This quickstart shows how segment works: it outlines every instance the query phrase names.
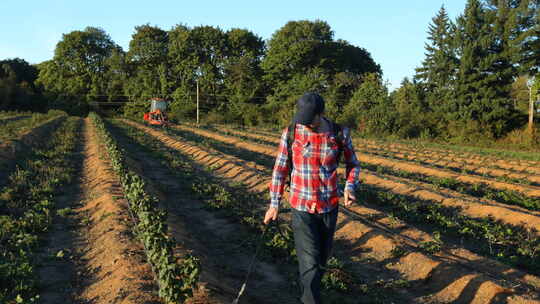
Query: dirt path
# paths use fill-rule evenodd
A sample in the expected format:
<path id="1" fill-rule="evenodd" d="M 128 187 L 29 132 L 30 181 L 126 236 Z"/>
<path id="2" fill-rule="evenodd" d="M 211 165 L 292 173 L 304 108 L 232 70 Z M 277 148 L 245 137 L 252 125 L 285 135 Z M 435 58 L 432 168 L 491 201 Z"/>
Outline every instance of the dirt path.
<path id="1" fill-rule="evenodd" d="M 135 164 L 140 174 L 146 178 L 151 188 L 150 192 L 158 195 L 162 204 L 169 212 L 168 224 L 171 234 L 180 245 L 174 250 L 180 257 L 187 252 L 191 252 L 201 259 L 202 270 L 201 279 L 201 288 L 205 290 L 202 294 L 196 295 L 192 302 L 197 303 L 202 303 L 200 298 L 206 298 L 206 303 L 221 303 L 228 304 L 233 301 L 244 279 L 252 257 L 254 248 L 250 246 L 238 247 L 242 240 L 253 237 L 244 226 L 224 215 L 206 210 L 205 204 L 190 197 L 176 176 L 157 159 L 150 154 L 144 151 L 116 128 L 109 128 L 119 143 L 126 151 L 131 164 Z M 295 270 L 284 267 L 280 268 L 273 264 L 259 261 L 240 303 L 297 303 L 289 282 L 287 274 Z"/>
<path id="2" fill-rule="evenodd" d="M 84 123 L 84 143 L 83 152 L 84 158 L 80 180 L 80 189 L 76 189 L 65 197 L 65 201 L 69 201 L 73 209 L 73 213 L 66 229 L 76 229 L 77 236 L 73 255 L 77 256 L 76 277 L 77 289 L 74 293 L 74 303 L 90 303 L 94 304 L 107 303 L 160 303 L 157 294 L 157 287 L 154 282 L 149 264 L 145 260 L 145 256 L 140 244 L 131 234 L 131 223 L 127 215 L 127 203 L 123 196 L 122 191 L 105 157 L 106 153 L 104 147 L 100 145 L 94 129 L 87 118 Z M 72 254 L 68 247 L 65 254 Z M 69 226 L 79 222 L 81 226 Z M 61 303 L 52 299 L 49 303 Z M 60 231 L 59 236 L 66 235 Z"/>
<path id="3" fill-rule="evenodd" d="M 397 230 L 388 225 L 390 219 L 376 210 L 365 207 L 356 207 L 351 210 L 365 218 L 371 218 L 370 214 L 381 217 L 376 221 L 360 221 L 355 217 L 341 213 L 336 234 L 336 243 L 340 243 L 356 260 L 375 259 L 382 268 L 376 269 L 378 273 L 391 273 L 414 283 L 419 300 L 430 302 L 483 303 L 497 302 L 520 303 L 527 303 L 526 299 L 517 295 L 512 295 L 515 291 L 503 287 L 496 282 L 501 279 L 520 282 L 526 285 L 536 282 L 540 282 L 538 278 L 500 264 L 492 260 L 475 255 L 463 249 L 446 251 L 433 256 L 429 256 L 420 252 L 417 247 L 418 239 L 430 239 L 427 234 L 410 227 L 401 234 L 402 227 Z M 202 166 L 213 164 L 215 174 L 234 181 L 243 182 L 239 177 L 243 169 L 229 165 L 231 156 L 220 154 L 210 149 L 196 147 L 134 122 L 126 121 L 126 123 L 145 131 L 160 140 L 167 146 L 189 155 Z M 269 175 L 258 177 L 267 181 L 252 189 L 261 192 L 267 191 Z M 412 249 L 401 257 L 394 257 L 393 250 L 402 246 Z M 364 269 L 366 274 L 375 271 Z M 244 147 L 249 145 L 244 142 Z M 357 263 L 359 268 L 362 263 Z"/>

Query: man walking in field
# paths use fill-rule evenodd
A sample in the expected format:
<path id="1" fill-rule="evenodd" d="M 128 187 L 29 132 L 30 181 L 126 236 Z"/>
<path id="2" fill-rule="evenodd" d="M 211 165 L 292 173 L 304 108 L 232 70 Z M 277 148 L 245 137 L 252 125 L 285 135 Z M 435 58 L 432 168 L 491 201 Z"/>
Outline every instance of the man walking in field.
<path id="1" fill-rule="evenodd" d="M 349 130 L 341 127 L 322 116 L 324 112 L 324 99 L 316 93 L 306 93 L 297 101 L 297 110 L 291 126 L 283 131 L 270 185 L 271 202 L 264 219 L 265 224 L 277 219 L 279 205 L 281 201 L 286 180 L 290 177 L 290 191 L 289 201 L 292 208 L 292 225 L 299 264 L 299 273 L 302 292 L 301 301 L 305 304 L 320 303 L 320 285 L 326 262 L 331 253 L 333 238 L 336 226 L 339 199 L 337 170 L 339 158 L 342 154 L 346 165 L 346 182 L 344 194 L 344 206 L 350 206 L 355 199 L 354 193 L 357 185 L 360 166 L 355 154 Z"/>

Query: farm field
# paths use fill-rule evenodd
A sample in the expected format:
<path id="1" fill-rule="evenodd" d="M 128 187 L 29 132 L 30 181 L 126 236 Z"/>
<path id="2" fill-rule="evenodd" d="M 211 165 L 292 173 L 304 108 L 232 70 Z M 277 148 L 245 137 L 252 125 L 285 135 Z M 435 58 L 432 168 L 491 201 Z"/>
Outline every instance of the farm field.
<path id="1" fill-rule="evenodd" d="M 277 225 L 263 226 L 262 218 L 269 202 L 268 188 L 280 134 L 272 131 L 219 125 L 198 128 L 189 124 L 174 125 L 166 129 L 152 127 L 128 119 L 103 119 L 95 113 L 84 119 L 71 117 L 59 111 L 40 115 L 28 113 L 0 113 L 0 163 L 2 170 L 0 179 L 0 303 L 232 303 L 242 285 L 254 253 L 258 251 L 258 258 L 240 303 L 297 303 L 296 264 L 289 206 L 283 205 Z M 474 153 L 356 139 L 354 143 L 362 168 L 358 203 L 349 208 L 340 207 L 334 253 L 323 281 L 325 298 L 330 303 L 540 303 L 540 161 Z"/>

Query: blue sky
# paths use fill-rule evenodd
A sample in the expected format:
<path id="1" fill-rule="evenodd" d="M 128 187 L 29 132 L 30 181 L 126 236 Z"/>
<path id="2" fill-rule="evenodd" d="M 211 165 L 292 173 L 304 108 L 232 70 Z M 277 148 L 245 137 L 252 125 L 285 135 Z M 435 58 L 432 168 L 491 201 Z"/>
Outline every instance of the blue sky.
<path id="1" fill-rule="evenodd" d="M 17 1 L 3 0 L 0 4 L 0 59 L 20 57 L 34 64 L 52 58 L 56 44 L 61 38 L 63 33 L 83 29 L 87 26 L 94 26 L 102 28 L 110 35 L 112 39 L 126 50 L 136 25 L 149 23 L 167 30 L 177 24 L 185 24 L 189 26 L 206 25 L 218 26 L 225 30 L 236 27 L 249 29 L 265 39 L 269 39 L 273 33 L 290 20 L 311 20 L 320 19 L 328 22 L 334 31 L 336 39 L 344 39 L 369 51 L 377 63 L 381 64 L 384 74 L 384 79 L 389 81 L 391 89 L 397 87 L 404 77 L 413 75 L 414 69 L 423 61 L 427 27 L 432 18 L 443 4 L 453 19 L 463 12 L 466 0 L 415 0 L 401 1 L 397 0 L 373 1 L 284 1 L 280 0 L 266 1 L 138 1 L 95 0 L 90 1 L 42 0 L 21 0 Z"/>

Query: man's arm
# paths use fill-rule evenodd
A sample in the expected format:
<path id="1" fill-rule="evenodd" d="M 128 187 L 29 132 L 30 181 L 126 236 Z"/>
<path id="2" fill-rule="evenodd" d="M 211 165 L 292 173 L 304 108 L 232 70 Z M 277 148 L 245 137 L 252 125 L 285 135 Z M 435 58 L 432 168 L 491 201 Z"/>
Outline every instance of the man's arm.
<path id="1" fill-rule="evenodd" d="M 343 130 L 343 149 L 344 159 L 346 167 L 346 182 L 345 189 L 349 194 L 353 194 L 357 187 L 359 183 L 360 163 L 357 158 L 355 152 L 352 141 L 350 129 L 345 127 Z"/>
<path id="2" fill-rule="evenodd" d="M 279 208 L 280 203 L 284 192 L 285 182 L 289 174 L 290 170 L 288 160 L 288 146 L 287 137 L 288 129 L 286 128 L 283 132 L 281 138 L 277 156 L 273 170 L 272 178 L 270 186 L 270 196 L 271 198 L 270 207 Z"/>

